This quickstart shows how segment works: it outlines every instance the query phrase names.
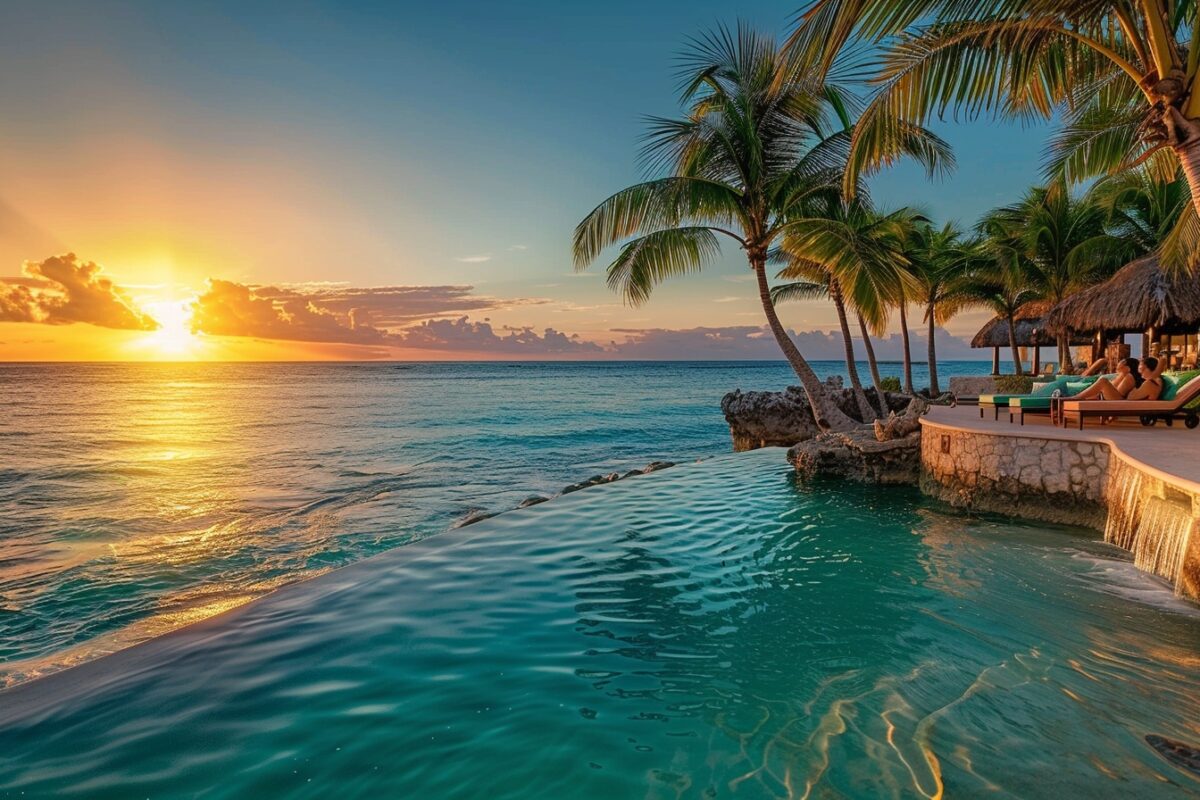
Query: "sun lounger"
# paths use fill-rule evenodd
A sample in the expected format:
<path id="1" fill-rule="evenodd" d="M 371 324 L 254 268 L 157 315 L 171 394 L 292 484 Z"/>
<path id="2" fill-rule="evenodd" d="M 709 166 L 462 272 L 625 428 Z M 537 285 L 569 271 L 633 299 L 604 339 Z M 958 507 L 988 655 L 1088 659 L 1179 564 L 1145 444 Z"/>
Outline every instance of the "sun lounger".
<path id="1" fill-rule="evenodd" d="M 1010 412 L 1010 422 L 1012 421 L 1014 404 L 1018 398 L 1023 401 L 1027 398 L 1038 401 L 1044 400 L 1047 413 L 1050 407 L 1049 399 L 1056 390 L 1064 394 L 1073 394 L 1083 390 L 1086 386 L 1098 379 L 1098 376 L 1086 378 L 1071 376 L 1063 376 L 1047 383 L 1037 384 L 1030 394 L 981 394 L 979 398 L 980 418 L 984 417 L 985 410 L 989 408 L 993 411 L 993 418 L 998 419 L 999 409 L 1008 408 Z M 1039 405 L 1037 401 L 1025 406 L 1027 411 Z"/>
<path id="2" fill-rule="evenodd" d="M 1071 420 L 1077 420 L 1079 429 L 1083 430 L 1085 417 L 1138 417 L 1144 426 L 1153 426 L 1160 418 L 1171 426 L 1175 418 L 1182 418 L 1189 429 L 1200 426 L 1200 374 L 1192 372 L 1177 376 L 1164 374 L 1164 392 L 1161 400 L 1092 400 L 1078 401 L 1066 400 L 1061 403 L 1064 426 Z"/>

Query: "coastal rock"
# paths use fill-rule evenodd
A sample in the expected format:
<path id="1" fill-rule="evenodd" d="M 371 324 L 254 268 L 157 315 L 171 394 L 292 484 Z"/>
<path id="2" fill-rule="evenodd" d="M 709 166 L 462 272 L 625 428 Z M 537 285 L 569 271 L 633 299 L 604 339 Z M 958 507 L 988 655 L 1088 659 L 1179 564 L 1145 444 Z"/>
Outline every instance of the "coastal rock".
<path id="1" fill-rule="evenodd" d="M 472 511 L 454 526 L 458 528 L 465 527 L 490 518 L 496 516 L 496 512 Z"/>
<path id="2" fill-rule="evenodd" d="M 550 498 L 538 495 L 531 495 L 520 502 L 517 507 L 520 508 L 524 508 L 543 503 L 549 500 Z"/>
<path id="3" fill-rule="evenodd" d="M 848 432 L 827 432 L 797 444 L 788 450 L 787 458 L 802 479 L 810 479 L 818 475 L 837 477 L 864 483 L 884 485 L 915 485 L 919 480 L 921 439 L 920 430 L 911 431 L 905 435 L 883 441 L 878 440 L 873 428 L 865 426 Z"/>
<path id="4" fill-rule="evenodd" d="M 675 466 L 675 462 L 665 461 L 654 461 L 645 466 L 641 471 L 644 475 L 650 473 Z"/>
<path id="5" fill-rule="evenodd" d="M 770 446 L 789 446 L 815 437 L 819 432 L 806 396 L 801 387 L 789 386 L 783 391 L 748 391 L 735 390 L 722 397 L 721 408 L 730 429 L 734 450 L 738 452 Z M 828 382 L 836 404 L 845 414 L 862 422 L 852 390 L 840 388 L 840 379 L 836 382 Z M 908 396 L 897 393 L 884 392 L 884 403 L 888 411 L 903 411 L 912 399 Z M 880 407 L 875 389 L 866 389 L 866 394 L 869 402 L 875 407 Z"/>

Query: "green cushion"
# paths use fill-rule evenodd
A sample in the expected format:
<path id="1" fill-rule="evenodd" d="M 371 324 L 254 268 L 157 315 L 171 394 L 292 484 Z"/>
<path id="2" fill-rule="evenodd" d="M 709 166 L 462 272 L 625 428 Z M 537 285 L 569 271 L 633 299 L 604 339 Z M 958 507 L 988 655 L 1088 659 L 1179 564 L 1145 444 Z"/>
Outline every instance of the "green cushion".
<path id="1" fill-rule="evenodd" d="M 984 394 L 983 394 L 979 395 L 979 405 L 988 405 L 1007 406 L 1011 398 L 1016 397 L 1020 397 L 1021 395 Z"/>
<path id="2" fill-rule="evenodd" d="M 1068 381 L 1064 389 L 1063 394 L 1066 396 L 1073 396 L 1083 391 L 1094 383 L 1094 379 L 1089 381 Z"/>
<path id="3" fill-rule="evenodd" d="M 1054 391 L 1059 390 L 1065 391 L 1068 382 L 1065 377 L 1061 377 L 1044 384 L 1037 385 L 1032 392 L 1030 396 L 1035 397 L 1050 397 Z"/>
<path id="4" fill-rule="evenodd" d="M 1200 370 L 1192 370 L 1179 373 L 1172 373 L 1168 372 L 1163 374 L 1163 389 L 1160 399 L 1165 400 L 1173 400 L 1181 387 L 1200 374 Z"/>
<path id="5" fill-rule="evenodd" d="M 1013 398 L 1009 403 L 1010 407 L 1016 407 L 1025 410 L 1037 410 L 1050 408 L 1052 398 L 1047 396 L 1028 396 L 1024 397 Z"/>

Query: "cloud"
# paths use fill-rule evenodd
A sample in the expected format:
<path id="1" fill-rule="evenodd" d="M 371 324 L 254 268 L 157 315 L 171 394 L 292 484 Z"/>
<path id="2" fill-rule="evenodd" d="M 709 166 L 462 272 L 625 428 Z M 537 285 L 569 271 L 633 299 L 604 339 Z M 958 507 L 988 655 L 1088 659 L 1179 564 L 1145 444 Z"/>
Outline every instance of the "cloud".
<path id="1" fill-rule="evenodd" d="M 424 349 L 536 354 L 601 353 L 603 349 L 594 343 L 580 340 L 577 335 L 569 335 L 551 328 L 545 328 L 541 336 L 530 328 L 505 328 L 507 335 L 499 336 L 488 322 L 471 322 L 465 317 L 454 320 L 431 320 L 399 332 L 398 336 L 403 340 L 404 346 Z"/>
<path id="2" fill-rule="evenodd" d="M 727 296 L 725 297 L 717 298 L 712 301 L 715 303 L 727 303 L 736 302 L 742 300 L 743 298 L 739 296 Z"/>
<path id="3" fill-rule="evenodd" d="M 486 254 L 480 254 L 457 257 L 455 260 L 463 263 L 483 263 L 492 260 L 492 254 L 488 253 Z"/>
<path id="4" fill-rule="evenodd" d="M 191 304 L 193 331 L 218 335 L 241 336 L 294 341 L 364 344 L 381 344 L 387 339 L 387 333 L 363 321 L 353 308 L 345 316 L 320 307 L 307 296 L 292 292 L 278 297 L 279 290 L 271 290 L 264 296 L 249 286 L 219 279 L 209 279 L 207 289 Z"/>
<path id="5" fill-rule="evenodd" d="M 527 245 L 521 244 L 515 244 L 506 248 L 510 251 L 524 251 L 528 249 Z"/>
<path id="6" fill-rule="evenodd" d="M 663 360 L 721 360 L 734 359 L 757 360 L 777 360 L 783 357 L 769 329 L 764 326 L 728 326 L 681 329 L 613 329 L 613 333 L 627 335 L 624 342 L 613 341 L 607 349 L 614 354 L 625 358 Z M 790 333 L 802 353 L 810 360 L 844 360 L 844 351 L 840 333 L 813 330 Z M 968 343 L 939 328 L 937 332 L 938 357 L 945 360 L 966 359 L 979 359 L 981 351 L 971 349 Z M 872 340 L 877 358 L 882 361 L 902 359 L 902 337 L 897 333 L 885 338 Z M 911 351 L 915 360 L 923 360 L 926 352 L 926 338 L 910 333 Z M 861 340 L 855 339 L 856 354 L 860 360 L 866 358 Z"/>
<path id="7" fill-rule="evenodd" d="M 101 274 L 102 268 L 92 262 L 81 262 L 73 252 L 36 262 L 25 262 L 22 276 L 0 279 L 0 321 L 29 322 L 57 325 L 80 322 L 114 329 L 153 330 L 159 326 L 151 317 L 138 310 L 122 289 Z"/>
<path id="8" fill-rule="evenodd" d="M 541 354 L 603 352 L 599 346 L 548 327 L 540 334 L 529 327 L 503 328 L 499 334 L 488 321 L 473 322 L 467 317 L 429 319 L 455 309 L 508 307 L 544 301 L 534 299 L 501 300 L 470 295 L 471 286 L 339 288 L 304 293 L 290 288 L 257 287 L 211 278 L 206 289 L 192 304 L 192 329 L 207 334 L 281 340 L 453 351 Z"/>

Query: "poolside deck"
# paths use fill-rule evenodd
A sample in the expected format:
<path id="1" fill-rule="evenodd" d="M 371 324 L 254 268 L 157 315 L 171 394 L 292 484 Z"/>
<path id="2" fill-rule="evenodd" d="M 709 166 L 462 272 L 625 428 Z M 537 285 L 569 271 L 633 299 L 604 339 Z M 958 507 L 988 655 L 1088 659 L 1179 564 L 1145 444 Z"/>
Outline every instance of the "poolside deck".
<path id="1" fill-rule="evenodd" d="M 967 432 L 1022 438 L 1095 443 L 1106 445 L 1157 477 L 1188 491 L 1200 493 L 1200 456 L 1196 449 L 1200 444 L 1200 429 L 1187 430 L 1180 422 L 1169 428 L 1160 423 L 1152 428 L 1143 427 L 1136 419 L 1121 420 L 1104 426 L 1091 419 L 1082 431 L 1073 426 L 1064 427 L 1051 424 L 1047 415 L 1027 415 L 1023 426 L 1009 420 L 1007 412 L 1002 410 L 999 419 L 994 421 L 989 412 L 981 420 L 977 406 L 932 407 L 926 417 L 930 423 Z"/>

